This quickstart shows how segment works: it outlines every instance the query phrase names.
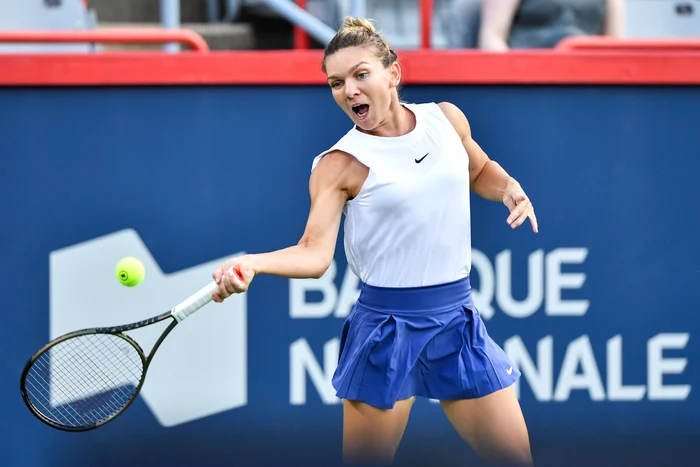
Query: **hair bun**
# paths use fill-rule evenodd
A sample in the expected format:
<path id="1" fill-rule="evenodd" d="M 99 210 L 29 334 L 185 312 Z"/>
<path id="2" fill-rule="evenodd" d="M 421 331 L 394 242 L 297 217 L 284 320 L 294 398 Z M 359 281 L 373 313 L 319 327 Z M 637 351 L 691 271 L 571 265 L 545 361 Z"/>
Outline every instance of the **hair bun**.
<path id="1" fill-rule="evenodd" d="M 368 20 L 360 18 L 352 17 L 347 16 L 344 20 L 343 28 L 345 29 L 354 28 L 358 28 L 365 29 L 372 33 L 376 32 L 374 25 Z"/>

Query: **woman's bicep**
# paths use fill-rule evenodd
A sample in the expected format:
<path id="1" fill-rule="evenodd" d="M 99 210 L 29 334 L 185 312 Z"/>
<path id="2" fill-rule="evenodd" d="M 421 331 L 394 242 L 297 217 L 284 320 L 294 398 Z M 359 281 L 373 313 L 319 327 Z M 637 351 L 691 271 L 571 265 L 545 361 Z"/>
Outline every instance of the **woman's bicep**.
<path id="1" fill-rule="evenodd" d="M 321 245 L 334 248 L 335 239 L 336 240 L 343 208 L 345 201 L 343 194 L 338 190 L 330 188 L 322 188 L 312 195 L 311 205 L 304 233 L 300 243 L 305 243 L 309 246 L 319 246 Z"/>
<path id="2" fill-rule="evenodd" d="M 329 155 L 321 160 L 310 177 L 309 188 L 311 200 L 311 205 L 304 233 L 299 243 L 309 247 L 317 248 L 332 258 L 335 248 L 343 208 L 348 198 L 345 182 L 347 166 L 343 158 Z"/>

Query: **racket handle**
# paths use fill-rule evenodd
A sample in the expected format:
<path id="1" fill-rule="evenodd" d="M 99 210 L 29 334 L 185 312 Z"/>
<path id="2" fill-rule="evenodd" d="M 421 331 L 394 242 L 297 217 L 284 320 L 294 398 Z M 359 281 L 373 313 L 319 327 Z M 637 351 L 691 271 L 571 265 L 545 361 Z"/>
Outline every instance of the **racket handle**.
<path id="1" fill-rule="evenodd" d="M 219 285 L 214 280 L 207 285 L 172 309 L 171 314 L 179 323 L 212 300 L 212 294 L 219 289 Z M 242 279 L 240 271 L 236 270 L 238 277 Z"/>
<path id="2" fill-rule="evenodd" d="M 180 322 L 212 300 L 212 294 L 219 288 L 215 281 L 213 281 L 207 285 L 172 309 L 171 314 L 178 322 Z"/>

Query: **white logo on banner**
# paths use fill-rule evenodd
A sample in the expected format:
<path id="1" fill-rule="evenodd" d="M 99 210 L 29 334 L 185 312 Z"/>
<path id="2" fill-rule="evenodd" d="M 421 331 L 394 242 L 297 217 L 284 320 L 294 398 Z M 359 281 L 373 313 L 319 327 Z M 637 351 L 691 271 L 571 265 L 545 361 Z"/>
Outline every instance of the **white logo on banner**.
<path id="1" fill-rule="evenodd" d="M 125 230 L 53 252 L 50 256 L 50 332 L 52 338 L 76 329 L 124 324 L 145 319 L 164 312 L 204 285 L 223 258 L 166 276 L 134 230 Z M 682 354 L 690 338 L 689 333 L 656 333 L 651 329 L 646 343 L 645 374 L 644 380 L 628 381 L 623 372 L 628 365 L 640 365 L 622 357 L 629 354 L 636 358 L 644 349 L 623 352 L 623 334 L 606 336 L 605 348 L 595 347 L 586 331 L 565 343 L 563 355 L 555 355 L 556 331 L 543 326 L 542 334 L 531 332 L 507 337 L 501 344 L 523 376 L 514 387 L 519 395 L 522 383 L 527 384 L 536 401 L 567 401 L 575 390 L 585 393 L 594 401 L 686 400 L 692 385 L 666 379 L 667 374 L 679 376 L 685 372 L 688 360 Z M 247 405 L 246 298 L 244 294 L 234 296 L 222 305 L 209 305 L 178 326 L 164 342 L 150 367 L 141 396 L 158 421 L 165 426 L 172 426 Z M 538 313 L 556 319 L 576 319 L 589 313 L 590 304 L 582 289 L 586 281 L 585 264 L 587 248 L 558 248 L 548 252 L 537 250 L 527 255 L 527 272 L 516 276 L 527 278 L 527 296 L 513 298 L 514 260 L 510 250 L 504 250 L 491 259 L 478 250 L 473 251 L 473 272 L 480 279 L 473 292 L 476 306 L 487 321 L 499 312 L 513 319 L 527 319 Z M 339 404 L 330 381 L 337 365 L 340 327 L 359 295 L 359 279 L 347 268 L 341 271 L 334 260 L 321 279 L 289 279 L 289 318 L 297 320 L 336 319 L 339 326 L 315 354 L 305 334 L 294 336 L 289 348 L 289 404 L 306 405 L 309 397 L 328 405 Z M 136 256 L 144 262 L 147 272 L 143 283 L 133 288 L 123 287 L 114 276 L 114 266 L 123 256 Z M 147 354 L 167 323 L 130 332 Z M 321 300 L 309 300 L 309 292 L 321 293 Z M 525 269 L 521 255 L 517 267 Z"/>
<path id="2" fill-rule="evenodd" d="M 165 275 L 135 230 L 129 229 L 51 252 L 50 257 L 50 339 L 77 329 L 125 324 L 145 319 L 167 311 L 211 280 L 211 273 L 221 262 L 223 258 L 198 265 L 189 269 Z M 161 425 L 170 427 L 246 405 L 247 393 L 246 295 L 241 293 L 221 304 L 207 305 L 174 329 L 159 348 L 149 369 L 140 395 Z M 135 256 L 143 261 L 147 276 L 138 287 L 128 288 L 120 284 L 114 274 L 116 263 L 124 256 Z M 129 332 L 147 354 L 170 320 Z"/>

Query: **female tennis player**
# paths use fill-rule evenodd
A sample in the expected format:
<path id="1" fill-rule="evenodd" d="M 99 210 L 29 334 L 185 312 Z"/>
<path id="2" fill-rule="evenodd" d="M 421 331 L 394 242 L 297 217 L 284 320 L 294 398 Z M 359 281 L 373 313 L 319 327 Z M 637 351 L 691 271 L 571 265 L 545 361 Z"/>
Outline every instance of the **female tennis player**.
<path id="1" fill-rule="evenodd" d="M 512 385 L 521 374 L 502 349 L 491 339 L 470 294 L 471 243 L 470 236 L 470 189 L 485 199 L 503 202 L 510 211 L 506 224 L 515 229 L 529 218 L 534 232 L 538 230 L 532 204 L 518 182 L 487 156 L 472 137 L 468 120 L 457 107 L 449 103 L 406 104 L 400 101 L 397 89 L 401 80 L 401 67 L 393 50 L 367 21 L 350 17 L 326 48 L 322 67 L 336 102 L 355 124 L 336 144 L 313 159 L 310 180 L 311 207 L 304 234 L 296 246 L 267 253 L 247 255 L 224 262 L 212 275 L 221 286 L 212 298 L 219 303 L 232 294 L 246 291 L 256 274 L 270 274 L 291 278 L 319 278 L 332 263 L 341 217 L 345 212 L 344 239 L 348 265 L 362 282 L 360 295 L 342 330 L 339 361 L 332 383 L 343 402 L 343 458 L 346 463 L 391 464 L 404 432 L 415 396 L 439 399 L 450 422 L 465 441 L 484 459 L 524 466 L 532 465 L 528 431 Z M 223 272 L 237 266 L 240 276 Z"/>

